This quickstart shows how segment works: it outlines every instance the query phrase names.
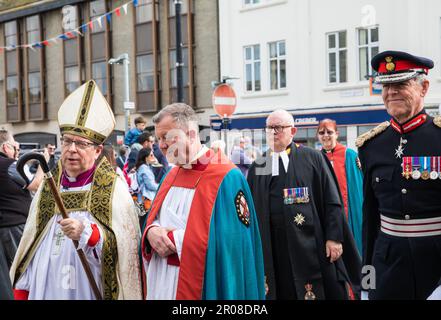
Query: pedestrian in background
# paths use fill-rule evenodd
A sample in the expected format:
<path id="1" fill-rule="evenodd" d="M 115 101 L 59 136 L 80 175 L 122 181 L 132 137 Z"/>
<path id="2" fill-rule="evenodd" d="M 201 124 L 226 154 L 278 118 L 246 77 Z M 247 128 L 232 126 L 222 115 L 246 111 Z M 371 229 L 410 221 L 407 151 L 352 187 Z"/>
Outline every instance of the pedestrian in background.
<path id="1" fill-rule="evenodd" d="M 323 119 L 319 124 L 317 131 L 317 137 L 322 145 L 322 151 L 327 157 L 331 163 L 335 174 L 343 201 L 346 219 L 352 232 L 360 255 L 362 254 L 362 213 L 363 191 L 363 177 L 357 153 L 355 151 L 344 146 L 338 142 L 339 134 L 336 121 L 329 119 Z"/>

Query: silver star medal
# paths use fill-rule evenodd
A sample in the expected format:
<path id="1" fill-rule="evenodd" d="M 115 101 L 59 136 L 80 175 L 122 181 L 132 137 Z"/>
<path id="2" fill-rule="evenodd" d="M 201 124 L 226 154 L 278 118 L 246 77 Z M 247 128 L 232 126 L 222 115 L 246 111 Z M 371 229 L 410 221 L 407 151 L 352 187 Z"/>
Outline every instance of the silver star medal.
<path id="1" fill-rule="evenodd" d="M 305 222 L 305 217 L 300 213 L 298 213 L 294 219 L 294 221 L 297 225 L 298 226 L 302 226 Z"/>
<path id="2" fill-rule="evenodd" d="M 397 159 L 401 159 L 402 155 L 403 156 L 405 148 L 404 149 L 402 145 L 407 143 L 407 140 L 406 140 L 402 138 L 400 138 L 400 144 L 396 150 L 395 151 L 395 155 Z"/>

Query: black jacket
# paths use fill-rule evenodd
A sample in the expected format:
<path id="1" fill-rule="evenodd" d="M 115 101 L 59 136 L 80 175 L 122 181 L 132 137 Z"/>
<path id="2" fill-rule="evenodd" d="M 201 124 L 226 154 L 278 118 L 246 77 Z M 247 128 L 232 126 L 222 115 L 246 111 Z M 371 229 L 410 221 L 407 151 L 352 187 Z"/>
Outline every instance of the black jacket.
<path id="1" fill-rule="evenodd" d="M 0 227 L 6 227 L 13 226 L 25 223 L 27 218 L 30 205 L 32 199 L 28 190 L 23 188 L 26 184 L 24 180 L 20 177 L 15 168 L 15 160 L 9 158 L 1 152 L 0 155 Z"/>
<path id="2" fill-rule="evenodd" d="M 292 279 L 294 279 L 297 297 L 303 299 L 306 293 L 305 284 L 312 284 L 314 293 L 318 299 L 348 299 L 347 293 L 342 297 L 340 288 L 349 282 L 357 292 L 360 281 L 361 263 L 354 241 L 344 217 L 344 211 L 335 178 L 332 173 L 329 163 L 321 153 L 310 148 L 292 144 L 288 170 L 285 183 L 285 188 L 293 188 L 308 187 L 310 200 L 307 204 L 283 205 L 289 251 L 287 255 L 292 265 Z M 267 299 L 276 299 L 275 280 L 270 229 L 270 211 L 269 198 L 271 178 L 272 156 L 268 153 L 254 162 L 248 173 L 248 180 L 253 197 L 260 228 L 264 253 L 265 271 L 269 288 Z M 343 257 L 331 264 L 326 256 L 325 244 L 328 239 L 343 243 Z M 294 219 L 300 212 L 305 218 L 305 223 L 300 226 L 295 223 Z M 264 168 L 263 172 L 258 172 Z"/>
<path id="3" fill-rule="evenodd" d="M 441 156 L 441 128 L 434 123 L 434 119 L 428 115 L 425 123 L 411 131 L 402 135 L 391 126 L 364 143 L 359 149 L 359 156 L 362 166 L 364 177 L 363 230 L 363 264 L 372 265 L 375 242 L 378 236 L 380 228 L 380 214 L 396 219 L 405 220 L 406 216 L 411 219 L 433 218 L 441 216 L 441 185 L 440 180 L 406 179 L 402 176 L 402 157 L 408 156 L 416 157 L 423 156 Z M 405 152 L 401 158 L 397 158 L 396 151 L 402 138 L 406 142 L 402 144 Z M 439 253 L 434 251 L 434 257 L 439 258 Z"/>

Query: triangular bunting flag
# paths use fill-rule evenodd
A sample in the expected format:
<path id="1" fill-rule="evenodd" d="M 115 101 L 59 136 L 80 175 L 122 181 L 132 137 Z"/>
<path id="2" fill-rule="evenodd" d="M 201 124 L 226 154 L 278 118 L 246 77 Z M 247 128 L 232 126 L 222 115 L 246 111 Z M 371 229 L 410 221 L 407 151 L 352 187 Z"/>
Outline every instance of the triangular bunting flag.
<path id="1" fill-rule="evenodd" d="M 57 36 L 53 38 L 31 44 L 15 45 L 0 47 L 0 52 L 6 51 L 10 51 L 14 50 L 18 48 L 29 48 L 35 52 L 35 48 L 42 48 L 46 46 L 50 46 L 53 42 L 54 44 L 58 43 L 58 39 L 67 40 L 75 38 L 78 36 L 83 36 L 88 30 L 93 31 L 95 20 L 98 24 L 99 28 L 103 28 L 103 18 L 105 17 L 110 24 L 112 19 L 112 14 L 115 13 L 119 18 L 121 15 L 121 7 L 124 11 L 124 15 L 128 15 L 128 6 L 132 1 L 135 8 L 139 5 L 139 0 L 132 0 L 114 9 L 114 10 L 104 14 L 88 22 L 73 30 Z"/>
<path id="2" fill-rule="evenodd" d="M 98 22 L 99 28 L 102 28 L 102 20 L 103 16 L 99 16 L 101 17 L 98 17 L 96 21 Z"/>

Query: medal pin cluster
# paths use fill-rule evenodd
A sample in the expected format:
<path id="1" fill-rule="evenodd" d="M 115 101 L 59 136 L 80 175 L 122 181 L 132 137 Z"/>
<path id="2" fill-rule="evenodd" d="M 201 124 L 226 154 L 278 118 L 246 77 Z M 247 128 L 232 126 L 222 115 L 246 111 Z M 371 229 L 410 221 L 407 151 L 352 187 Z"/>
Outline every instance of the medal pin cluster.
<path id="1" fill-rule="evenodd" d="M 402 158 L 402 176 L 408 180 L 412 178 L 414 180 L 434 180 L 441 179 L 441 156 L 411 156 Z"/>
<path id="2" fill-rule="evenodd" d="M 309 203 L 310 199 L 309 198 L 309 192 L 308 187 L 302 187 L 300 188 L 291 188 L 285 189 L 283 190 L 284 194 L 284 204 L 286 205 L 306 203 Z"/>

